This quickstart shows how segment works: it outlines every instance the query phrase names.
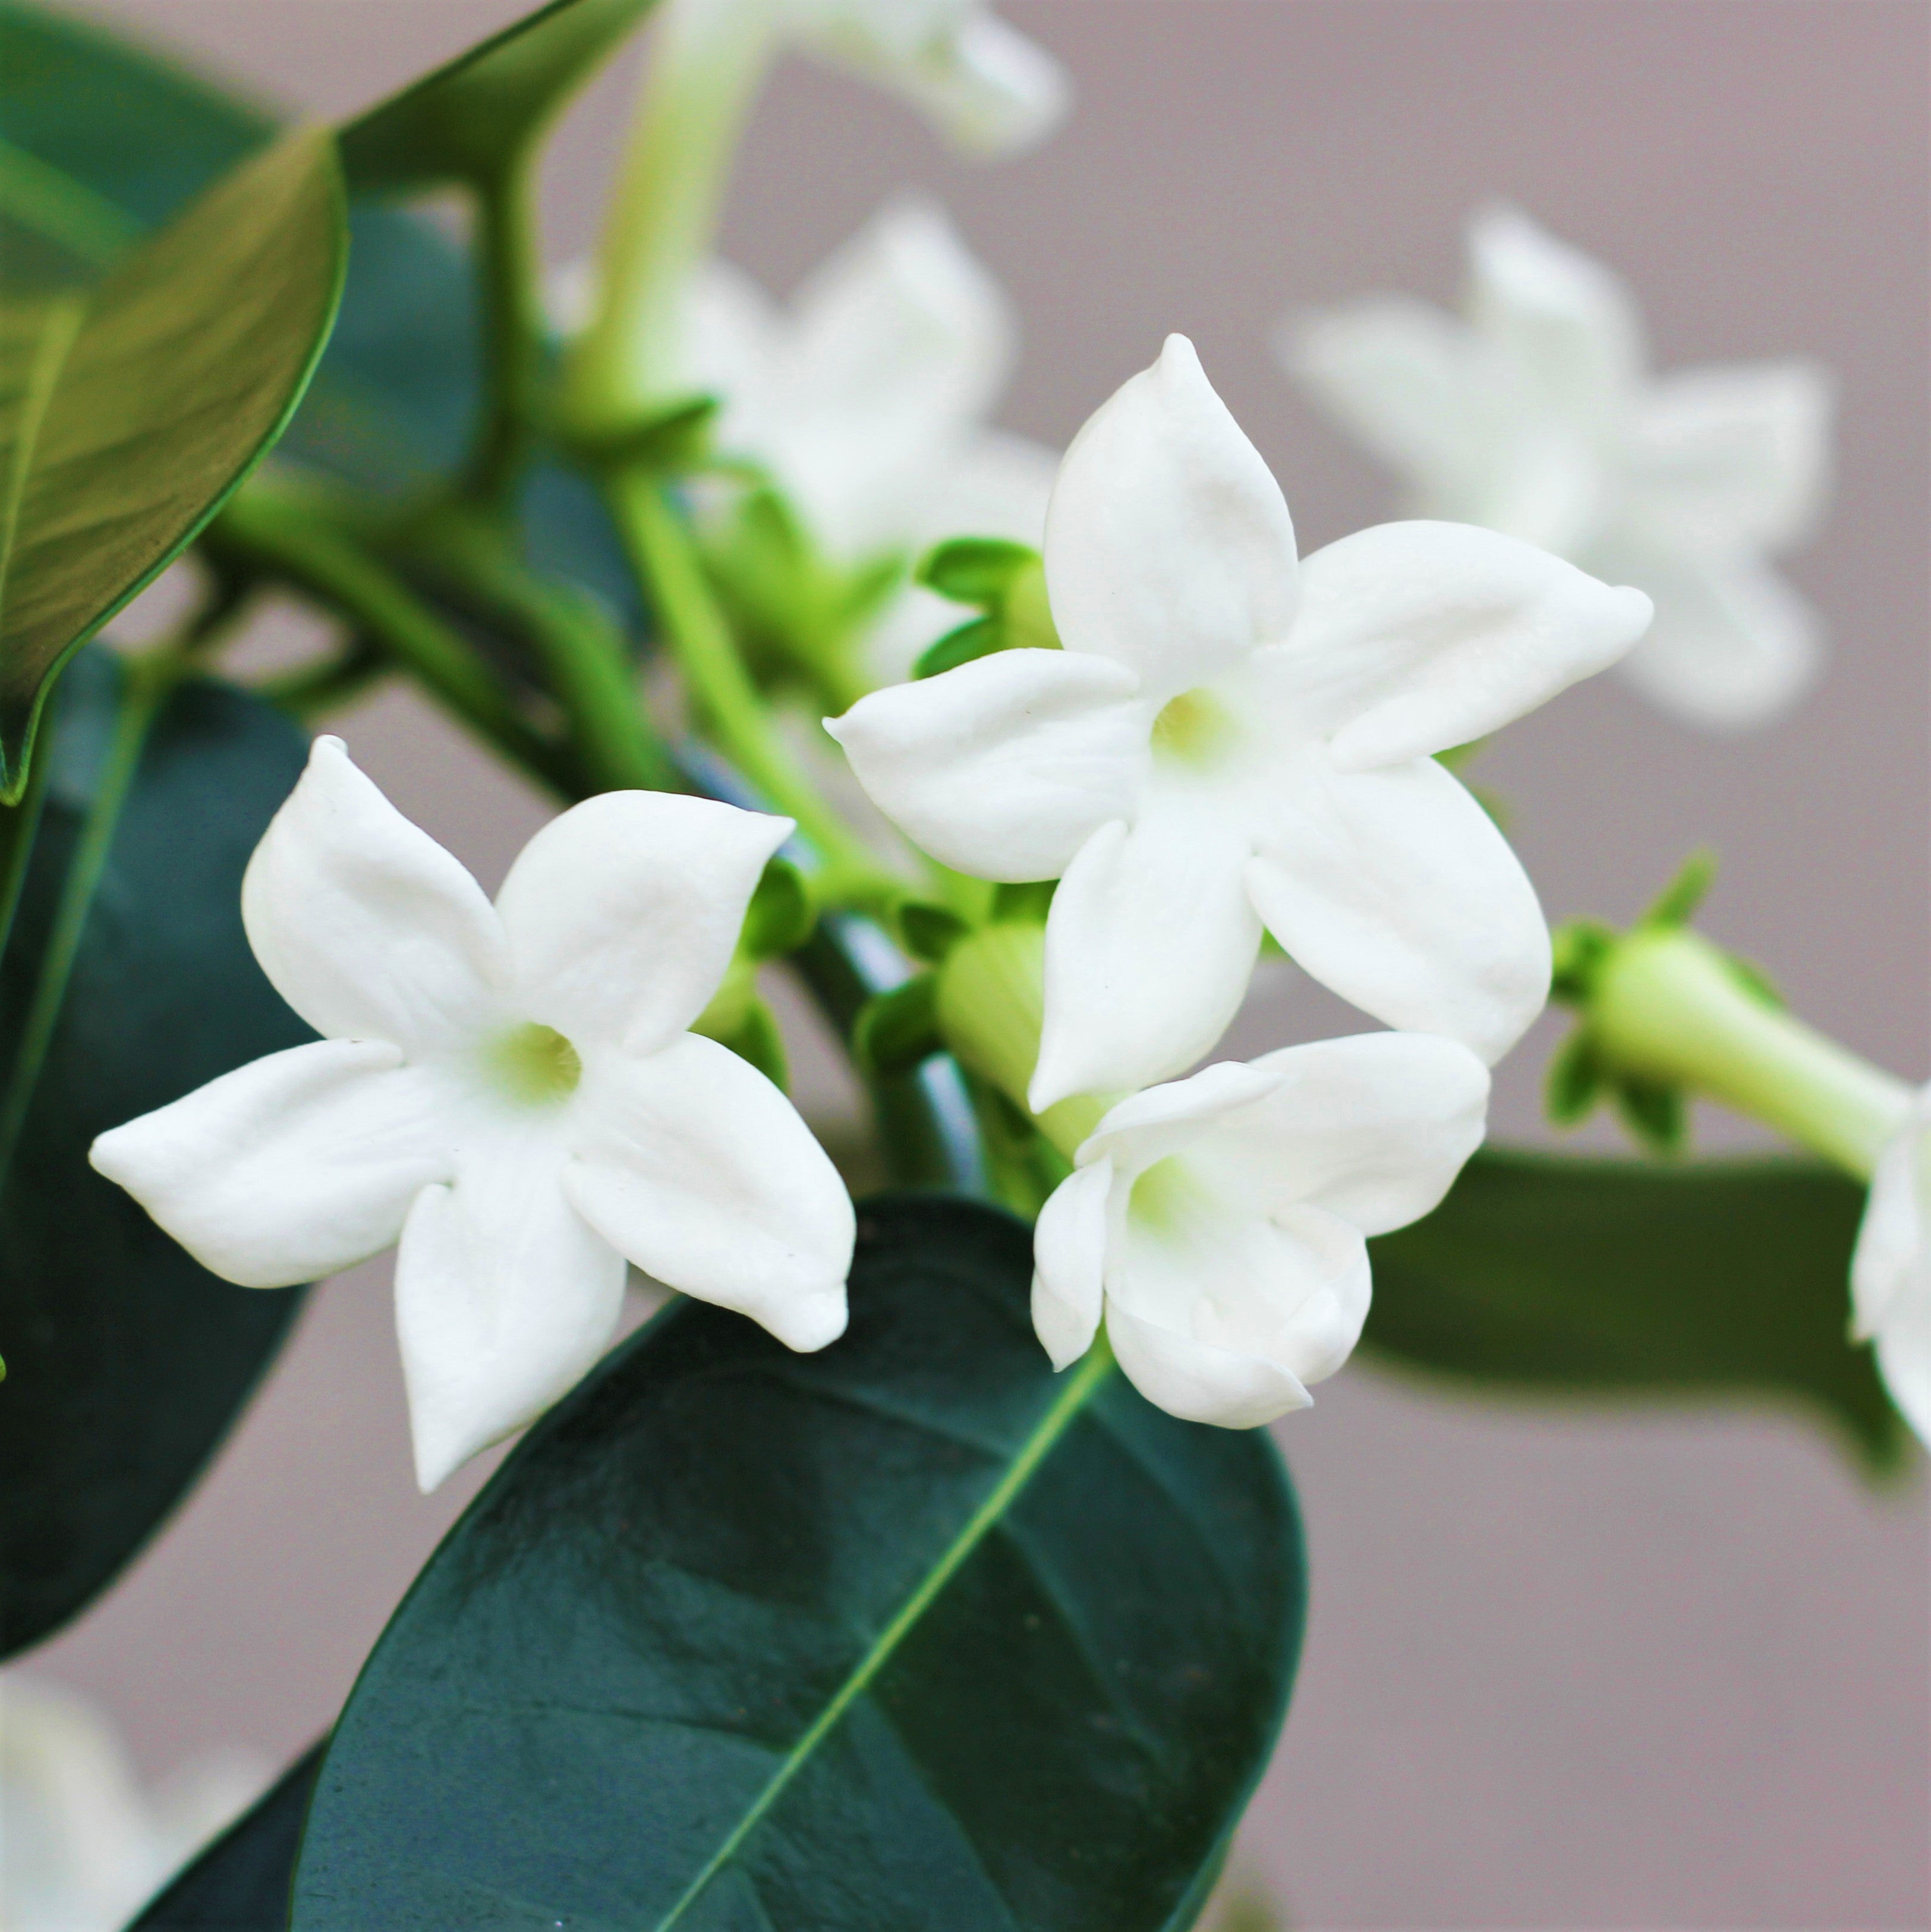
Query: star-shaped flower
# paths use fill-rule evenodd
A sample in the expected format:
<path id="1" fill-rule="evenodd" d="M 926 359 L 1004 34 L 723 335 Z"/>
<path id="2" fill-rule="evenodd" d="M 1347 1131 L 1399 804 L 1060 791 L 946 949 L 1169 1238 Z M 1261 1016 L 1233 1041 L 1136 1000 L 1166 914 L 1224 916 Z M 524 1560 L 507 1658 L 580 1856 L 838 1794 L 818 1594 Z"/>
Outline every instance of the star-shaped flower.
<path id="1" fill-rule="evenodd" d="M 1156 367 L 1131 380 L 1087 424 L 1063 462 L 1048 514 L 1045 567 L 1062 651 L 1012 649 L 867 698 L 830 725 L 873 801 L 926 851 L 959 871 L 1003 882 L 1060 878 L 1047 925 L 1044 1037 L 1029 1096 L 1036 1112 L 1074 1093 L 1140 1088 L 1181 1072 L 1213 1047 L 1243 998 L 1265 926 L 1309 974 L 1390 1025 L 1459 1038 L 1492 1063 L 1521 1035 L 1547 995 L 1549 940 L 1533 890 L 1493 821 L 1432 754 L 1496 729 L 1621 655 L 1647 625 L 1651 605 L 1639 591 L 1611 589 L 1522 541 L 1466 526 L 1418 521 L 1363 531 L 1298 562 L 1289 512 L 1271 475 L 1207 382 L 1189 343 L 1173 336 Z"/>
<path id="2" fill-rule="evenodd" d="M 248 940 L 270 981 L 323 1039 L 250 1064 L 96 1140 L 91 1160 L 212 1272 L 244 1286 L 278 1287 L 338 1272 L 397 1242 L 397 1316 L 420 1481 L 424 1489 L 559 1399 L 597 1359 L 618 1321 L 628 1261 L 671 1287 L 751 1316 L 793 1348 L 817 1349 L 842 1333 L 854 1215 L 834 1167 L 781 1091 L 728 1049 L 689 1031 L 730 961 L 751 891 L 792 822 L 706 801 L 645 791 L 605 794 L 562 814 L 525 847 L 493 904 L 457 860 L 398 814 L 334 738 L 325 737 L 250 862 L 242 893 Z"/>
<path id="3" fill-rule="evenodd" d="M 1042 1210 L 1035 1238 L 1034 1324 L 1057 1369 L 1085 1354 L 1102 1319 L 1120 1366 L 1148 1400 L 1183 1418 L 1234 1427 L 1253 1426 L 1312 1402 L 1306 1388 L 1339 1368 L 1357 1341 L 1370 1302 L 1370 1268 L 1364 1238 L 1408 1224 L 1432 1209 L 1483 1138 L 1489 1080 L 1480 1060 L 1453 1041 L 1387 1032 L 1290 1047 L 1247 1064 L 1216 1064 L 1185 1081 L 1141 1092 L 1111 1109 L 1078 1151 L 1077 1168 Z"/>
<path id="4" fill-rule="evenodd" d="M 1918 1094 L 1910 1118 L 1886 1148 L 1877 1163 L 1852 1262 L 1853 1330 L 1858 1339 L 1873 1341 L 1878 1366 L 1894 1402 L 1928 1448 L 1931 1448 L 1931 1087 Z"/>
<path id="5" fill-rule="evenodd" d="M 1814 530 L 1827 495 L 1831 399 L 1828 376 L 1813 364 L 1788 360 L 1648 374 L 1641 318 L 1627 286 L 1609 271 L 1510 210 L 1492 210 L 1471 224 L 1469 298 L 1462 320 L 1414 301 L 1372 300 L 1282 332 L 1284 363 L 1365 445 L 1403 475 L 1415 512 L 1480 524 L 1543 545 L 1600 576 L 1627 578 L 1655 599 L 1655 626 L 1624 669 L 1654 702 L 1711 729 L 1743 728 L 1767 722 L 1794 704 L 1813 676 L 1819 656 L 1815 615 L 1768 561 Z"/>

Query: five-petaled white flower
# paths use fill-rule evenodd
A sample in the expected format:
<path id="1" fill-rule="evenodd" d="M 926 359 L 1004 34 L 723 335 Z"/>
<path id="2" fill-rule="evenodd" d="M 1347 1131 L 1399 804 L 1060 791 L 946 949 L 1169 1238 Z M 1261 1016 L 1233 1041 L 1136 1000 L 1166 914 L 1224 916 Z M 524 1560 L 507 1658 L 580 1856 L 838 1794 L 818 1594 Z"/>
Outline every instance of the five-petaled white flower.
<path id="1" fill-rule="evenodd" d="M 1364 1238 L 1403 1226 L 1431 1210 L 1482 1139 L 1489 1082 L 1486 1067 L 1464 1047 L 1436 1036 L 1385 1032 L 1290 1047 L 1247 1064 L 1215 1064 L 1185 1081 L 1140 1093 L 1111 1108 L 1078 1151 L 1076 1170 L 1050 1198 L 1037 1222 L 1033 1304 L 1035 1326 L 1057 1369 L 1085 1354 L 1102 1319 L 1120 1366 L 1148 1400 L 1183 1418 L 1235 1427 L 1252 1426 L 1310 1403 L 1306 1386 L 1336 1372 L 1355 1346 L 1370 1304 L 1370 1268 Z"/>
<path id="2" fill-rule="evenodd" d="M 781 1092 L 725 1047 L 689 1032 L 730 962 L 750 894 L 792 822 L 692 798 L 639 791 L 604 794 L 563 813 L 525 847 L 493 904 L 461 863 L 395 811 L 334 738 L 325 737 L 250 862 L 242 895 L 249 943 L 277 991 L 324 1038 L 246 1066 L 97 1140 L 91 1159 L 214 1273 L 246 1286 L 279 1287 L 340 1271 L 397 1242 L 397 1315 L 420 1481 L 424 1489 L 559 1399 L 596 1360 L 619 1319 L 628 1260 L 673 1288 L 750 1315 L 793 1348 L 817 1349 L 843 1332 L 855 1218 L 833 1166 Z"/>
<path id="3" fill-rule="evenodd" d="M 817 270 L 781 313 L 741 271 L 713 262 L 687 293 L 684 379 L 689 388 L 723 398 L 720 445 L 763 462 L 827 555 L 847 567 L 916 551 L 961 532 L 1039 544 L 1057 458 L 1046 447 L 984 426 L 1012 367 L 1015 332 L 1008 300 L 936 204 L 909 199 L 886 207 Z M 958 607 L 910 586 L 880 618 L 874 648 L 900 676 L 919 647 L 961 620 Z"/>
<path id="4" fill-rule="evenodd" d="M 1920 1091 L 1906 1124 L 1888 1144 L 1876 1166 L 1852 1263 L 1853 1331 L 1858 1339 L 1873 1341 L 1877 1364 L 1892 1399 L 1928 1448 L 1931 1448 L 1931 1086 Z"/>
<path id="5" fill-rule="evenodd" d="M 1282 361 L 1366 445 L 1405 476 L 1415 513 L 1476 522 L 1534 542 L 1600 575 L 1628 580 L 1655 599 L 1654 628 L 1623 668 L 1657 704 L 1708 728 L 1738 729 L 1768 722 L 1795 701 L 1813 676 L 1819 652 L 1814 614 L 1766 560 L 1812 531 L 1826 496 L 1832 398 L 1825 372 L 1799 360 L 1703 368 L 1648 376 L 1640 314 L 1621 280 L 1511 210 L 1486 212 L 1470 227 L 1471 279 L 1465 320 L 1414 301 L 1373 300 L 1282 331 Z"/>
<path id="6" fill-rule="evenodd" d="M 1495 729 L 1616 658 L 1643 631 L 1651 606 L 1514 538 L 1465 526 L 1418 521 L 1365 530 L 1297 563 L 1291 518 L 1275 479 L 1207 382 L 1189 343 L 1173 336 L 1155 368 L 1131 380 L 1085 425 L 1062 464 L 1048 513 L 1045 566 L 1062 651 L 1013 649 L 867 698 L 829 725 L 872 800 L 932 856 L 974 876 L 1010 882 L 1060 878 L 1047 924 L 1044 1037 L 1028 1097 L 1036 1112 L 1073 1093 L 1138 1088 L 1180 1072 L 1213 1047 L 1245 993 L 1264 926 L 1311 975 L 1390 1025 L 1458 1038 L 1492 1063 L 1521 1035 L 1546 998 L 1549 940 L 1532 887 L 1489 815 L 1430 754 Z"/>
<path id="7" fill-rule="evenodd" d="M 1040 139 L 1064 114 L 1069 94 L 1064 71 L 1051 55 L 998 18 L 982 0 L 676 0 L 682 6 L 760 8 L 787 38 L 830 64 L 843 67 L 903 97 L 930 117 L 962 148 L 988 153 L 1007 152 Z"/>

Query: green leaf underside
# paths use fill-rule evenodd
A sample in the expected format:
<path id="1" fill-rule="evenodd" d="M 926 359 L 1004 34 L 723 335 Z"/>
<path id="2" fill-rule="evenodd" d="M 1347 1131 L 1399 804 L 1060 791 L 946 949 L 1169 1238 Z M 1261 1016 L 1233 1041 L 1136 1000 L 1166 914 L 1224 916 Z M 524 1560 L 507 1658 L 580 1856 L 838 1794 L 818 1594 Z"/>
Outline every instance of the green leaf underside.
<path id="1" fill-rule="evenodd" d="M 319 1744 L 304 1755 L 251 1809 L 220 1836 L 147 1906 L 128 1932 L 273 1932 L 286 1924 L 289 1892 L 304 1816 L 324 1747 Z"/>
<path id="2" fill-rule="evenodd" d="M 37 1642 L 82 1608 L 115 1575 L 191 1482 L 277 1346 L 301 1298 L 237 1288 L 208 1274 L 85 1160 L 99 1132 L 172 1100 L 235 1066 L 309 1037 L 254 965 L 240 924 L 238 886 L 247 856 L 301 770 L 306 747 L 285 718 L 232 689 L 196 682 L 177 688 L 150 734 L 106 856 L 0 1203 L 0 1351 L 9 1367 L 0 1400 L 0 1655 Z M 0 981 L 0 1063 L 10 1078 L 83 823 L 115 733 L 122 674 L 106 652 L 87 652 L 70 668 L 46 755 L 52 762 L 42 825 Z"/>
<path id="3" fill-rule="evenodd" d="M 490 179 L 523 152 L 583 76 L 638 23 L 655 0 L 554 0 L 365 114 L 343 130 L 342 152 L 349 183 L 357 190 L 395 191 Z"/>
<path id="4" fill-rule="evenodd" d="M 330 137 L 313 131 L 292 136 L 215 187 L 91 290 L 7 304 L 0 313 L 0 791 L 17 796 L 34 719 L 47 686 L 68 653 L 158 574 L 212 514 L 286 424 L 321 350 L 338 296 L 346 250 L 337 170 Z"/>
<path id="5" fill-rule="evenodd" d="M 1443 1205 L 1423 1222 L 1372 1243 L 1375 1292 L 1364 1340 L 1384 1358 L 1481 1384 L 1540 1394 L 1703 1402 L 1726 1396 L 1784 1402 L 1829 1418 L 1875 1474 L 1897 1467 L 1909 1454 L 1909 1437 L 1878 1379 L 1869 1350 L 1849 1340 L 1849 1270 L 1864 1191 L 1835 1170 L 1795 1160 L 1762 1159 L 1672 1165 L 1492 1150 L 1477 1154 Z"/>
<path id="6" fill-rule="evenodd" d="M 897 1196 L 863 1208 L 850 1332 L 820 1354 L 793 1356 L 743 1318 L 687 1302 L 625 1346 L 533 1432 L 433 1558 L 374 1652 L 335 1732 L 304 1840 L 292 1924 L 301 1928 L 599 1928 L 919 1932 L 1117 1932 L 1180 1926 L 1200 1874 L 1219 1853 L 1267 1757 L 1289 1688 L 1303 1616 L 1303 1574 L 1292 1496 L 1266 1435 L 1195 1428 L 1147 1406 L 1102 1358 L 1054 1378 L 1030 1332 L 1027 1231 L 997 1211 L 938 1197 Z"/>

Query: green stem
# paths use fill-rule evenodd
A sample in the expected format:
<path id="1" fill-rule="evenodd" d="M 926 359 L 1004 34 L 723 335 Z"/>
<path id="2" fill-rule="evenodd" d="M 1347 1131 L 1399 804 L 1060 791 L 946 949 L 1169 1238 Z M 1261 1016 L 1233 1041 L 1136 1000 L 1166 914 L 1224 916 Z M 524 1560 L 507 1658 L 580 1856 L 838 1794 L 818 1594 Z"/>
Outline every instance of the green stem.
<path id="1" fill-rule="evenodd" d="M 0 1107 L 0 1184 L 9 1172 L 58 1022 L 85 926 L 149 731 L 166 698 L 190 668 L 188 651 L 172 644 L 127 663 L 113 735 L 61 889 L 22 1030 L 20 1042 Z"/>
<path id="2" fill-rule="evenodd" d="M 59 691 L 58 684 L 45 701 L 36 733 L 37 755 L 32 756 L 25 790 L 19 802 L 11 807 L 0 806 L 0 958 L 3 958 L 24 886 L 38 830 L 49 780 L 52 744 Z"/>
<path id="3" fill-rule="evenodd" d="M 613 511 L 656 613 L 664 640 L 675 656 L 710 735 L 742 778 L 773 807 L 794 818 L 825 864 L 814 888 L 820 902 L 884 914 L 906 893 L 906 886 L 883 869 L 869 849 L 826 800 L 774 728 L 772 716 L 747 673 L 681 518 L 658 479 L 646 472 L 630 471 L 607 479 Z"/>
<path id="4" fill-rule="evenodd" d="M 609 212 L 598 265 L 598 311 L 572 350 L 566 370 L 565 412 L 574 428 L 591 433 L 637 419 L 684 391 L 682 308 L 692 276 L 712 252 L 718 218 L 742 126 L 770 65 L 774 43 L 770 0 L 711 0 L 710 4 L 673 8 L 661 20 Z"/>
<path id="5" fill-rule="evenodd" d="M 476 184 L 476 250 L 483 318 L 484 408 L 466 478 L 469 493 L 484 501 L 505 506 L 529 460 L 535 431 L 541 379 L 544 325 L 538 292 L 540 268 L 531 198 L 529 150 L 519 147 L 494 176 Z"/>
<path id="6" fill-rule="evenodd" d="M 309 506 L 265 490 L 244 490 L 225 508 L 211 532 L 215 548 L 286 579 L 339 612 L 414 674 L 472 729 L 531 773 L 566 796 L 580 795 L 582 784 L 570 751 L 538 732 L 460 634 L 436 614 L 391 570 Z"/>
<path id="7" fill-rule="evenodd" d="M 1744 985 L 1720 950 L 1696 933 L 1677 927 L 1636 931 L 1618 942 L 1597 972 L 1588 999 L 1586 1021 L 1603 1060 L 1622 1071 L 1665 1084 L 1684 1086 L 1774 1128 L 1861 1178 L 1869 1180 L 1881 1150 L 1902 1126 L 1914 1097 L 1911 1088 L 1772 1005 Z"/>

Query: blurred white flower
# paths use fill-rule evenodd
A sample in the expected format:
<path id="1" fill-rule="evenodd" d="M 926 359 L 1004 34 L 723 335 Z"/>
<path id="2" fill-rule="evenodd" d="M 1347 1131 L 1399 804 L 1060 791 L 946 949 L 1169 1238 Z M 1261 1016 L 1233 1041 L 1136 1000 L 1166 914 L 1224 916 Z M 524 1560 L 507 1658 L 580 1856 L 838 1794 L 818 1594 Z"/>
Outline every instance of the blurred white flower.
<path id="1" fill-rule="evenodd" d="M 1131 380 L 1087 422 L 1063 463 L 1050 507 L 1045 559 L 1052 612 L 1066 649 L 1003 650 L 928 680 L 872 694 L 829 726 L 874 802 L 928 853 L 961 872 L 1005 882 L 1060 878 L 1047 923 L 1044 1035 L 1029 1098 L 1036 1112 L 1072 1094 L 1141 1088 L 1181 1072 L 1211 1048 L 1241 1000 L 1265 926 L 1309 974 L 1389 1024 L 1459 1039 L 1492 1063 L 1521 1035 L 1547 995 L 1549 940 L 1532 887 L 1489 816 L 1430 754 L 1498 728 L 1620 656 L 1647 625 L 1650 604 L 1515 539 L 1462 526 L 1413 522 L 1360 532 L 1300 562 L 1280 489 L 1207 381 L 1189 343 L 1173 336 L 1155 368 Z"/>
<path id="2" fill-rule="evenodd" d="M 1853 1332 L 1858 1340 L 1872 1340 L 1880 1372 L 1894 1402 L 1928 1449 L 1931 1448 L 1931 1086 L 1918 1094 L 1909 1118 L 1882 1154 L 1876 1166 L 1852 1263 Z"/>
<path id="3" fill-rule="evenodd" d="M 1424 1035 L 1386 1032 L 1288 1048 L 1246 1064 L 1216 1064 L 1184 1081 L 1141 1092 L 1111 1108 L 1078 1152 L 1076 1170 L 1049 1198 L 1037 1222 L 1033 1308 L 1036 1329 L 1058 1370 L 1086 1353 L 1102 1318 L 1120 1367 L 1147 1398 L 1178 1417 L 1228 1426 L 1251 1427 L 1311 1402 L 1307 1386 L 1335 1372 L 1354 1347 L 1370 1304 L 1370 1268 L 1364 1238 L 1406 1225 L 1433 1208 L 1483 1138 L 1489 1080 L 1482 1062 L 1456 1042 Z"/>
<path id="4" fill-rule="evenodd" d="M 1510 209 L 1483 212 L 1470 226 L 1470 286 L 1464 318 L 1403 298 L 1373 300 L 1282 328 L 1277 344 L 1282 362 L 1363 443 L 1404 476 L 1414 512 L 1480 524 L 1540 544 L 1600 576 L 1632 582 L 1654 598 L 1656 622 L 1623 668 L 1654 702 L 1709 729 L 1741 729 L 1768 722 L 1794 704 L 1814 677 L 1819 653 L 1816 616 L 1768 560 L 1814 530 L 1827 496 L 1832 388 L 1825 371 L 1804 361 L 1760 362 L 1648 374 L 1641 316 L 1620 278 Z"/>
<path id="5" fill-rule="evenodd" d="M 513 866 L 493 905 L 460 863 L 398 813 L 327 736 L 250 860 L 242 892 L 248 939 L 269 980 L 323 1040 L 261 1060 L 97 1139 L 91 1159 L 210 1270 L 244 1286 L 277 1287 L 337 1273 L 395 1243 L 397 1320 L 420 1481 L 424 1489 L 559 1399 L 597 1359 L 619 1317 L 627 1259 L 670 1287 L 750 1315 L 793 1348 L 817 1349 L 842 1333 L 854 1216 L 836 1171 L 782 1093 L 727 1048 L 689 1032 L 730 964 L 750 894 L 792 822 L 695 799 L 642 791 L 608 793 L 574 807 L 536 834 Z"/>
<path id="6" fill-rule="evenodd" d="M 70 1692 L 10 1672 L 0 1676 L 0 1926 L 7 1932 L 114 1932 L 199 1849 L 253 1802 L 266 1784 L 266 1766 L 242 1751 L 220 1753 L 185 1766 L 151 1795 L 142 1790 L 119 1738 L 100 1712 Z"/>

